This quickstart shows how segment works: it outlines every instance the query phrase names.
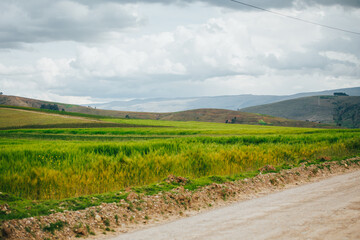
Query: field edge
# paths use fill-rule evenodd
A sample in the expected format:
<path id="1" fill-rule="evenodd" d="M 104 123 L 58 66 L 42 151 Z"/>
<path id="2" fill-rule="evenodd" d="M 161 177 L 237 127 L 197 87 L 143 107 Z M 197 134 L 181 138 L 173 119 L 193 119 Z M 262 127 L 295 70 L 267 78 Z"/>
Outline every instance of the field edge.
<path id="1" fill-rule="evenodd" d="M 32 239 L 44 239 L 56 236 L 61 239 L 69 237 L 81 236 L 83 237 L 95 234 L 104 234 L 111 232 L 127 232 L 153 224 L 190 215 L 216 206 L 221 206 L 229 203 L 254 197 L 265 193 L 269 193 L 300 184 L 316 181 L 323 178 L 360 169 L 360 156 L 351 159 L 331 161 L 325 158 L 301 163 L 297 166 L 280 166 L 276 168 L 268 165 L 256 172 L 247 173 L 234 178 L 215 176 L 192 180 L 176 176 L 170 176 L 161 183 L 154 184 L 142 187 L 126 189 L 116 193 L 88 196 L 91 200 L 98 199 L 97 204 L 77 211 L 70 211 L 66 210 L 48 215 L 9 220 L 3 222 L 0 236 L 4 239 Z M 12 204 L 9 202 L 1 205 L 1 214 L 11 211 Z M 56 204 L 61 205 L 64 200 L 57 201 L 43 201 L 50 206 Z M 7 195 L 13 202 L 21 200 Z M 6 194 L 1 193 L 0 198 L 2 203 Z M 76 202 L 75 198 L 64 201 Z M 87 198 L 82 196 L 77 200 Z"/>

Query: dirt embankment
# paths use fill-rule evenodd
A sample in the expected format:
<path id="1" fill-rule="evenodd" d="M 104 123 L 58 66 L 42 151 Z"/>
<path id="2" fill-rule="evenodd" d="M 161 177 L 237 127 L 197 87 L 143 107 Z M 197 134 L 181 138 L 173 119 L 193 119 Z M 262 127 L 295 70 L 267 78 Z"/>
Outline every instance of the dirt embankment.
<path id="1" fill-rule="evenodd" d="M 3 239 L 72 239 L 76 237 L 84 237 L 95 238 L 105 234 L 109 235 L 121 232 L 126 232 L 186 216 L 193 215 L 203 210 L 241 200 L 249 199 L 296 185 L 316 181 L 331 176 L 353 171 L 360 169 L 359 157 L 338 162 L 326 162 L 321 164 L 308 166 L 304 164 L 300 167 L 282 171 L 278 173 L 261 174 L 251 179 L 219 184 L 213 184 L 194 191 L 189 191 L 180 187 L 169 192 L 165 192 L 150 196 L 140 195 L 130 191 L 126 201 L 122 200 L 116 203 L 103 204 L 96 207 L 92 207 L 79 211 L 68 211 L 47 216 L 8 221 L 2 224 Z M 177 181 L 181 183 L 184 178 L 169 178 L 169 181 Z"/>
<path id="2" fill-rule="evenodd" d="M 165 240 L 212 240 L 237 239 L 296 240 L 310 239 L 315 240 L 331 240 L 360 239 L 360 171 L 353 172 L 331 177 L 320 181 L 288 189 L 246 201 L 242 201 L 189 217 L 132 232 L 111 237 L 103 236 L 96 239 L 117 240 L 144 240 L 148 239 Z"/>

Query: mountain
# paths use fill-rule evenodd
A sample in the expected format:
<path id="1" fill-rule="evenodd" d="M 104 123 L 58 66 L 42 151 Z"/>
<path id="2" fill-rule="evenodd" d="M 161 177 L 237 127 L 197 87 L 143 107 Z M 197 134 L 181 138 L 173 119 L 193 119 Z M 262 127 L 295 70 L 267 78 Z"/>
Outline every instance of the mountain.
<path id="1" fill-rule="evenodd" d="M 360 96 L 328 96 L 314 96 L 288 100 L 275 103 L 240 109 L 242 111 L 251 113 L 266 114 L 270 114 L 274 116 L 290 119 L 323 123 L 334 124 L 341 126 L 354 128 L 355 127 L 360 127 Z"/>
<path id="2" fill-rule="evenodd" d="M 75 112 L 79 113 L 109 117 L 139 119 L 168 120 L 171 121 L 197 121 L 210 122 L 242 124 L 266 125 L 297 127 L 331 127 L 327 125 L 322 125 L 317 123 L 285 119 L 284 118 L 268 116 L 258 114 L 222 109 L 201 109 L 182 111 L 178 112 L 160 113 L 137 112 L 106 110 L 98 109 L 76 105 L 50 102 L 39 100 L 13 96 L 0 95 L 0 105 L 7 105 L 24 107 L 39 108 L 44 105 L 47 106 L 52 106 L 56 105 L 61 112 L 63 108 L 65 112 Z"/>
<path id="3" fill-rule="evenodd" d="M 152 112 L 174 112 L 194 109 L 209 108 L 221 109 L 236 110 L 248 107 L 266 104 L 303 97 L 325 95 L 333 95 L 334 92 L 343 92 L 351 96 L 360 96 L 360 87 L 349 88 L 330 90 L 318 92 L 312 92 L 300 93 L 292 95 L 277 96 L 275 95 L 249 95 L 251 94 L 241 95 L 205 97 L 181 98 L 166 98 L 144 99 L 137 99 L 129 101 L 116 101 L 100 104 L 92 104 L 92 106 L 103 109 L 125 111 Z"/>
<path id="4" fill-rule="evenodd" d="M 204 108 L 226 109 L 231 110 L 236 110 L 244 106 L 252 106 L 266 103 L 271 102 L 281 101 L 283 97 L 277 96 L 265 95 L 261 96 L 251 95 L 240 95 L 236 96 L 228 96 L 206 97 L 182 98 L 168 98 L 146 99 L 137 99 L 129 101 L 117 101 L 101 104 L 92 104 L 92 106 L 96 106 L 98 108 L 113 110 L 127 111 L 154 112 L 172 112 Z"/>

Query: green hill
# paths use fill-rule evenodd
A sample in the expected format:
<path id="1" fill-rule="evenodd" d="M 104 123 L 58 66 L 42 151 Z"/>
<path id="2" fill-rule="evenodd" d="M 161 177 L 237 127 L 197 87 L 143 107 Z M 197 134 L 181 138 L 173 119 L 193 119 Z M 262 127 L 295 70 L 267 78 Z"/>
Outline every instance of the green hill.
<path id="1" fill-rule="evenodd" d="M 172 113 L 163 114 L 161 118 L 163 120 L 188 121 L 215 122 L 221 123 L 244 124 L 269 125 L 279 126 L 304 127 L 323 127 L 326 125 L 321 125 L 316 123 L 310 122 L 301 121 L 285 119 L 286 118 L 275 117 L 268 115 L 256 114 L 239 111 L 235 111 L 222 109 L 198 109 L 192 110 Z"/>
<path id="2" fill-rule="evenodd" d="M 354 128 L 360 127 L 360 96 L 314 96 L 312 97 L 307 97 L 289 100 L 280 102 L 241 109 L 241 111 L 252 113 L 266 114 L 270 114 L 274 116 L 290 119 L 312 122 L 325 123 L 340 126 Z"/>
<path id="3" fill-rule="evenodd" d="M 72 115 L 77 114 L 77 116 L 89 117 L 93 116 L 122 118 L 141 119 L 163 120 L 180 121 L 191 121 L 212 122 L 225 123 L 242 124 L 267 125 L 297 127 L 330 127 L 313 122 L 308 122 L 295 120 L 291 120 L 279 117 L 274 117 L 267 115 L 256 114 L 244 112 L 221 109 L 200 109 L 177 112 L 165 113 L 132 112 L 124 111 L 104 110 L 76 105 L 50 102 L 13 96 L 0 95 L 0 105 L 7 105 L 23 107 L 28 107 L 38 109 L 45 107 L 49 107 L 53 108 L 55 104 L 57 109 L 60 111 L 52 111 L 51 112 L 64 115 L 68 114 Z M 46 109 L 42 109 L 42 111 L 51 111 Z"/>
<path id="4" fill-rule="evenodd" d="M 28 129 L 33 128 L 93 128 L 118 127 L 142 127 L 139 125 L 135 125 L 123 123 L 115 123 L 103 121 L 97 118 L 93 118 L 89 115 L 81 116 L 75 116 L 64 114 L 61 112 L 55 113 L 57 112 L 45 111 L 40 111 L 34 108 L 3 106 L 0 105 L 0 130 L 17 129 L 24 128 Z"/>

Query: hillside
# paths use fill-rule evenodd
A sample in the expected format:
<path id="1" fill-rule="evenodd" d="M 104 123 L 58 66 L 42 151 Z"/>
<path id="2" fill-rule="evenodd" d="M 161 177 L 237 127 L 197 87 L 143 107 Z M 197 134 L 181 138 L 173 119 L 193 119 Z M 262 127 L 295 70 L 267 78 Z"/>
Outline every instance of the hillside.
<path id="1" fill-rule="evenodd" d="M 0 106 L 0 130 L 14 129 L 27 128 L 27 129 L 32 128 L 94 128 L 117 127 L 142 127 L 139 125 L 134 125 L 123 123 L 114 123 L 102 121 L 98 119 L 85 117 L 74 116 L 61 114 L 57 114 L 49 112 L 38 111 L 31 109 L 21 109 L 5 107 Z"/>
<path id="2" fill-rule="evenodd" d="M 25 107 L 40 108 L 42 104 L 52 105 L 56 104 L 60 110 L 64 109 L 64 112 L 88 114 L 106 117 L 141 119 L 163 120 L 180 121 L 197 121 L 210 122 L 242 124 L 268 125 L 281 126 L 304 127 L 329 127 L 310 122 L 289 120 L 279 117 L 274 117 L 238 111 L 235 111 L 223 109 L 200 109 L 177 112 L 169 113 L 158 113 L 136 112 L 123 111 L 105 110 L 98 109 L 76 105 L 57 103 L 48 102 L 40 100 L 11 96 L 2 95 L 0 98 L 0 104 Z"/>
<path id="3" fill-rule="evenodd" d="M 353 88 L 349 88 L 329 90 L 317 92 L 311 92 L 299 93 L 291 95 L 284 95 L 280 96 L 276 95 L 257 95 L 247 94 L 239 95 L 217 96 L 201 97 L 179 98 L 165 98 L 143 99 L 137 99 L 129 101 L 116 101 L 99 104 L 91 104 L 95 107 L 103 109 L 123 111 L 152 112 L 172 112 L 189 110 L 193 109 L 212 108 L 218 109 L 237 110 L 243 108 L 260 105 L 273 103 L 286 100 L 294 99 L 302 97 L 326 95 L 333 95 L 334 92 L 343 92 L 351 96 L 360 96 L 360 87 Z"/>
<path id="4" fill-rule="evenodd" d="M 72 118 L 53 114 L 49 114 L 36 112 L 18 109 L 0 108 L 0 129 L 6 128 L 19 127 L 27 126 L 31 125 L 35 125 L 40 126 L 38 125 L 57 124 L 80 124 L 93 122 L 93 120 L 82 118 Z"/>
<path id="5" fill-rule="evenodd" d="M 162 115 L 161 120 L 184 121 L 192 121 L 211 122 L 241 124 L 249 124 L 268 125 L 281 126 L 304 127 L 320 127 L 321 125 L 315 123 L 309 122 L 292 120 L 266 115 L 255 114 L 238 111 L 234 111 L 222 109 L 198 109 L 194 110 L 191 110 L 179 112 L 164 114 Z"/>
<path id="6" fill-rule="evenodd" d="M 356 96 L 314 96 L 312 97 L 307 97 L 283 101 L 276 103 L 263 105 L 241 109 L 241 111 L 252 113 L 266 114 L 270 114 L 274 116 L 297 120 L 306 121 L 334 124 L 339 126 L 355 128 L 360 127 L 360 97 Z"/>

